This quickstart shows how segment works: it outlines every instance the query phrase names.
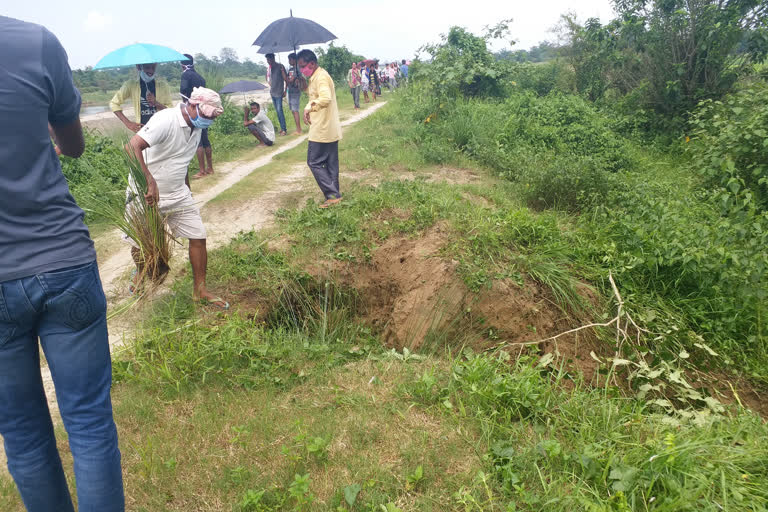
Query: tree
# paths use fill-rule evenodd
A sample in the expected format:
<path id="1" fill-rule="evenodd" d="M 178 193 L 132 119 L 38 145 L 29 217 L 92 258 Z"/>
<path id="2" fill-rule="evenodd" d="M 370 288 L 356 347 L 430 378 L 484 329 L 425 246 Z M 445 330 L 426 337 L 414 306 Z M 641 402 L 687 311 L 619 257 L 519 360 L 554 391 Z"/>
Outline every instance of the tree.
<path id="1" fill-rule="evenodd" d="M 233 48 L 227 47 L 223 47 L 220 51 L 219 55 L 220 61 L 224 63 L 231 62 L 238 62 L 238 57 L 236 52 Z"/>
<path id="2" fill-rule="evenodd" d="M 455 97 L 461 95 L 469 97 L 501 97 L 504 93 L 506 80 L 509 70 L 509 61 L 497 61 L 487 47 L 487 41 L 493 38 L 503 38 L 507 32 L 508 19 L 487 30 L 485 37 L 476 36 L 465 29 L 457 26 L 452 27 L 447 34 L 442 36 L 442 43 L 424 46 L 420 51 L 428 53 L 431 57 L 431 63 L 417 63 L 414 69 L 413 77 L 415 81 L 426 80 L 432 83 L 433 90 L 439 96 Z"/>
<path id="3" fill-rule="evenodd" d="M 579 90 L 593 99 L 599 98 L 611 87 L 624 94 L 637 92 L 642 108 L 649 108 L 670 119 L 689 113 L 701 100 L 721 97 L 731 90 L 737 78 L 748 66 L 765 58 L 768 53 L 768 4 L 763 0 L 614 0 L 618 17 L 603 27 L 597 20 L 589 20 L 583 27 L 570 17 L 565 18 L 568 41 L 566 55 L 576 71 Z"/>
<path id="4" fill-rule="evenodd" d="M 335 46 L 332 42 L 326 50 L 318 47 L 315 51 L 318 57 L 318 64 L 328 72 L 335 81 L 340 81 L 345 79 L 348 71 L 351 67 L 353 62 L 359 62 L 365 59 L 363 56 L 354 54 L 344 46 Z"/>

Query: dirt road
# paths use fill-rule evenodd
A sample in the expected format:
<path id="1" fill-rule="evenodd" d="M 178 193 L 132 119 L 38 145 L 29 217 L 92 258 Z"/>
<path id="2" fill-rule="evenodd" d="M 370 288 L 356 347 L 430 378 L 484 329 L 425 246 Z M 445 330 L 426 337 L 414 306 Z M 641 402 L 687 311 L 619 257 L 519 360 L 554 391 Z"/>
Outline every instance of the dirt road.
<path id="1" fill-rule="evenodd" d="M 208 232 L 208 248 L 214 248 L 225 244 L 240 231 L 257 230 L 264 228 L 274 220 L 276 199 L 286 193 L 294 192 L 301 182 L 312 177 L 306 165 L 290 166 L 264 191 L 238 208 L 217 211 L 215 216 L 209 216 L 204 206 L 214 198 L 253 172 L 271 162 L 274 156 L 299 146 L 308 136 L 303 135 L 254 160 L 239 160 L 220 165 L 216 171 L 222 175 L 215 184 L 195 197 L 201 209 Z M 133 265 L 127 245 L 115 249 L 106 260 L 98 262 L 104 290 L 112 305 L 125 298 L 126 276 Z M 109 322 L 110 342 L 113 351 L 130 335 L 129 326 L 119 316 Z M 57 424 L 61 423 L 50 371 L 46 365 L 41 371 L 52 416 Z M 348 126 L 372 114 L 387 103 L 382 101 L 362 111 L 342 122 L 342 126 Z M 100 238 L 111 244 L 122 244 L 117 232 L 103 234 Z M 0 472 L 6 473 L 4 449 L 0 443 Z M 182 258 L 185 250 L 180 248 L 175 258 Z"/>

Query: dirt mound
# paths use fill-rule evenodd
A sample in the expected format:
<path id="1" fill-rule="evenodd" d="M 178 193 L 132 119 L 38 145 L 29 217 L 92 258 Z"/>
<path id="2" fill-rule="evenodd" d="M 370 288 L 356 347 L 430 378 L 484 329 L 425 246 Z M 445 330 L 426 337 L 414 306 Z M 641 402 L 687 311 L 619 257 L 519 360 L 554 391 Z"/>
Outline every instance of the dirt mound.
<path id="1" fill-rule="evenodd" d="M 364 317 L 367 322 L 381 331 L 386 344 L 399 349 L 406 347 L 414 349 L 430 344 L 449 344 L 455 347 L 466 345 L 481 349 L 503 342 L 518 343 L 554 335 L 572 326 L 574 320 L 560 310 L 551 299 L 549 293 L 536 283 L 527 279 L 520 285 L 506 280 L 496 281 L 491 288 L 475 293 L 469 290 L 456 272 L 459 262 L 446 257 L 441 251 L 450 236 L 450 231 L 439 223 L 417 238 L 392 237 L 372 253 L 371 262 L 364 264 L 342 264 L 335 269 L 341 282 L 357 290 L 364 304 Z"/>

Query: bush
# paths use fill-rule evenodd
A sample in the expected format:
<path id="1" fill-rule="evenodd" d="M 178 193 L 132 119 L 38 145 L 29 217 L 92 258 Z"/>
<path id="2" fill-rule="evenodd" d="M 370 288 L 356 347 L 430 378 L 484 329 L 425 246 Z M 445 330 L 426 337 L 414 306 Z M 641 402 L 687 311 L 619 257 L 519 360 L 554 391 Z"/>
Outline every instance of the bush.
<path id="1" fill-rule="evenodd" d="M 578 211 L 589 205 L 602 205 L 608 193 L 612 188 L 619 186 L 620 180 L 613 174 L 606 171 L 602 160 L 589 157 L 579 157 L 563 156 L 551 157 L 545 154 L 544 158 L 540 158 L 537 165 L 524 166 L 517 171 L 517 180 L 523 185 L 522 194 L 528 204 L 538 209 L 553 208 L 569 211 Z"/>
<path id="2" fill-rule="evenodd" d="M 556 155 L 567 155 L 592 158 L 596 161 L 602 161 L 606 170 L 615 171 L 623 169 L 631 169 L 636 165 L 628 150 L 626 141 L 612 130 L 604 114 L 586 101 L 576 96 L 568 95 L 555 95 L 544 98 L 537 98 L 529 94 L 510 96 L 505 105 L 508 119 L 498 142 L 503 146 L 511 146 L 525 143 L 537 152 L 551 151 Z"/>
<path id="3" fill-rule="evenodd" d="M 85 153 L 78 159 L 61 156 L 62 171 L 68 182 L 70 190 L 75 199 L 81 207 L 87 207 L 89 198 L 98 197 L 116 206 L 123 203 L 125 198 L 124 193 L 127 183 L 124 176 L 124 163 L 122 142 L 101 135 L 97 132 L 85 132 Z M 102 220 L 98 215 L 92 212 L 86 212 L 86 222 L 90 223 Z"/>
<path id="4" fill-rule="evenodd" d="M 693 170 L 703 177 L 708 185 L 720 188 L 727 194 L 723 197 L 731 204 L 741 201 L 754 202 L 757 208 L 764 211 L 768 210 L 768 111 L 765 107 L 768 102 L 768 84 L 755 80 L 720 101 L 704 100 L 690 122 L 692 130 L 689 148 Z"/>
<path id="5" fill-rule="evenodd" d="M 529 63 L 517 67 L 510 77 L 518 87 L 526 90 L 530 90 L 541 96 L 545 96 L 553 92 L 568 93 L 575 93 L 575 81 L 573 69 L 561 60 L 554 60 L 544 63 Z"/>

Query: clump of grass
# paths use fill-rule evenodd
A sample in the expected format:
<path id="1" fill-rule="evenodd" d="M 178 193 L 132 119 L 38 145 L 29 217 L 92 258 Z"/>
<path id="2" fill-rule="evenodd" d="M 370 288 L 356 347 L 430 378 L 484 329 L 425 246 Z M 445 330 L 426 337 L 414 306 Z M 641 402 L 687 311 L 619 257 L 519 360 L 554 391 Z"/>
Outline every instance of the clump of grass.
<path id="1" fill-rule="evenodd" d="M 91 204 L 89 210 L 99 216 L 107 219 L 127 237 L 135 248 L 134 255 L 139 273 L 138 283 L 147 278 L 155 283 L 161 283 L 169 271 L 174 240 L 166 223 L 166 217 L 162 215 L 156 205 L 149 205 L 145 197 L 148 187 L 147 182 L 138 159 L 129 151 L 122 152 L 124 165 L 126 170 L 125 181 L 128 185 L 128 196 L 124 205 L 119 205 L 99 197 L 93 196 L 87 202 Z"/>

